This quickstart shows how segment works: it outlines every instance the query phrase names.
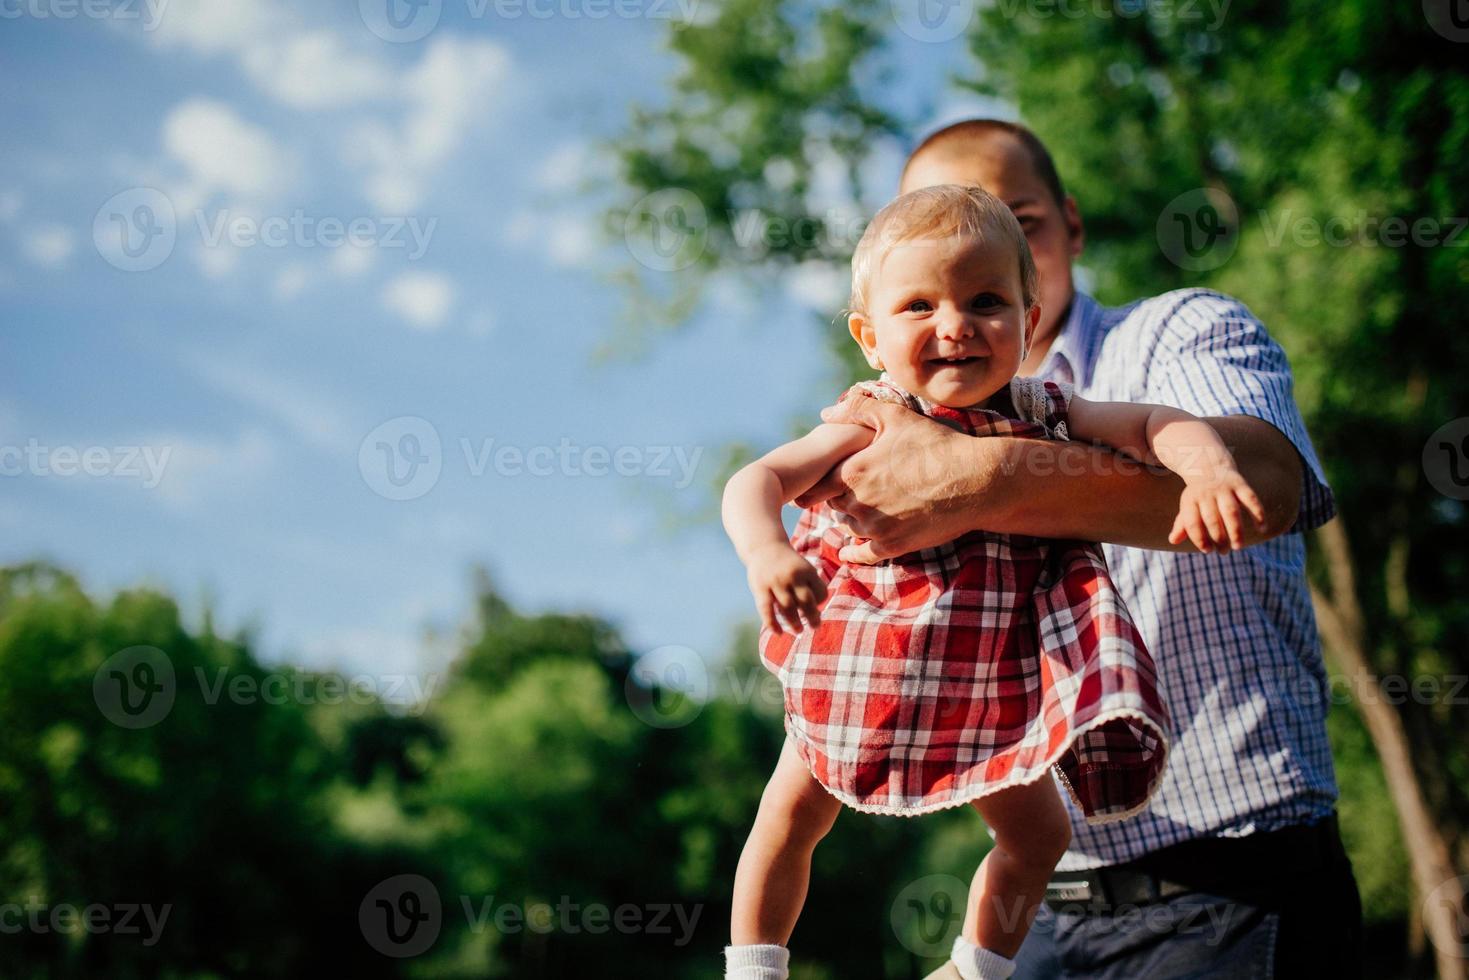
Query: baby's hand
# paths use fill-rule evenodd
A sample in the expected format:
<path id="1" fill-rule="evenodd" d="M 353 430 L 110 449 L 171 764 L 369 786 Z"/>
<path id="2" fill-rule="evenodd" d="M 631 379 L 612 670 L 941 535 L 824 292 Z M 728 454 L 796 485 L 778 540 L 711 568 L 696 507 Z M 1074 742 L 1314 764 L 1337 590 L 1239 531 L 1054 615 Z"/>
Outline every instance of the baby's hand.
<path id="1" fill-rule="evenodd" d="M 783 632 L 776 614 L 777 609 L 792 632 L 800 633 L 803 628 L 800 615 L 804 615 L 807 626 L 814 627 L 820 623 L 819 605 L 827 595 L 826 586 L 814 568 L 788 545 L 771 544 L 755 552 L 747 563 L 747 579 L 764 625 L 778 635 Z"/>
<path id="2" fill-rule="evenodd" d="M 1265 526 L 1265 511 L 1255 492 L 1236 470 L 1229 469 L 1208 480 L 1188 484 L 1181 495 L 1179 512 L 1169 536 L 1170 543 L 1181 544 L 1187 537 L 1200 552 L 1226 554 L 1244 547 L 1242 509 L 1248 511 L 1260 529 Z"/>

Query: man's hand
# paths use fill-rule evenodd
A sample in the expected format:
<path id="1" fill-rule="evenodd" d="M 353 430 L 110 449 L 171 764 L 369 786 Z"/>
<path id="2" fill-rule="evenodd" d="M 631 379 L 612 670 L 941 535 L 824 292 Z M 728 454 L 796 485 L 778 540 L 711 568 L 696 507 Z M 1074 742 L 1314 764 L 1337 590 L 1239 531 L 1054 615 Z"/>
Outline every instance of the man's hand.
<path id="1" fill-rule="evenodd" d="M 976 496 L 992 479 L 995 467 L 987 466 L 976 449 L 981 442 L 898 405 L 863 396 L 849 398 L 821 412 L 824 422 L 861 424 L 877 431 L 872 444 L 843 460 L 794 503 L 805 508 L 826 501 L 849 516 L 851 533 L 864 541 L 843 548 L 839 556 L 845 561 L 867 564 L 948 542 L 975 528 L 977 521 Z"/>

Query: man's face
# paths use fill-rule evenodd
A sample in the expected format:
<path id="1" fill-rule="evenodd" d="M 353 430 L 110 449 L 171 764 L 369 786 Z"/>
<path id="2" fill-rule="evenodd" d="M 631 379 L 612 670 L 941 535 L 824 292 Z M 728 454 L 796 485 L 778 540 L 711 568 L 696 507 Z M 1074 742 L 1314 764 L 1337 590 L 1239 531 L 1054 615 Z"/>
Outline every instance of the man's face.
<path id="1" fill-rule="evenodd" d="M 1058 204 L 1043 180 L 1037 174 L 1026 148 L 1009 134 L 998 133 L 961 147 L 930 150 L 913 160 L 904 175 L 900 193 L 945 183 L 978 185 L 1009 205 L 1026 235 L 1039 278 L 1040 319 L 1037 336 L 1052 336 L 1072 300 L 1071 260 L 1080 254 L 1084 243 L 1083 228 L 1073 200 L 1068 197 L 1064 207 Z"/>

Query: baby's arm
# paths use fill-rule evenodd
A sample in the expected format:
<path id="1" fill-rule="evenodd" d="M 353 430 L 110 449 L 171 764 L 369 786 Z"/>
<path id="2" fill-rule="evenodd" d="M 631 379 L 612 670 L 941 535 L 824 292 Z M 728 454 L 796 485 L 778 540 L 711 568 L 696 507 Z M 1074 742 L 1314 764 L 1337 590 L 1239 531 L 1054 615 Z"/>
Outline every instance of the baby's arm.
<path id="1" fill-rule="evenodd" d="M 1185 411 L 1165 406 L 1116 402 L 1093 402 L 1074 396 L 1069 404 L 1069 434 L 1076 439 L 1101 442 L 1149 464 L 1165 466 L 1185 481 L 1178 514 L 1168 539 L 1175 545 L 1188 538 L 1200 552 L 1243 548 L 1242 507 L 1263 527 L 1265 512 L 1255 492 L 1239 472 L 1232 455 L 1212 426 Z"/>
<path id="2" fill-rule="evenodd" d="M 841 460 L 867 446 L 876 434 L 872 428 L 850 424 L 821 424 L 807 435 L 774 450 L 738 471 L 727 483 L 722 500 L 722 517 L 727 532 L 747 570 L 748 580 L 764 625 L 779 634 L 782 628 L 774 613 L 778 610 L 794 632 L 802 630 L 801 613 L 810 627 L 819 624 L 818 605 L 825 599 L 826 587 L 813 567 L 792 548 L 780 518 L 782 506 L 811 487 Z"/>

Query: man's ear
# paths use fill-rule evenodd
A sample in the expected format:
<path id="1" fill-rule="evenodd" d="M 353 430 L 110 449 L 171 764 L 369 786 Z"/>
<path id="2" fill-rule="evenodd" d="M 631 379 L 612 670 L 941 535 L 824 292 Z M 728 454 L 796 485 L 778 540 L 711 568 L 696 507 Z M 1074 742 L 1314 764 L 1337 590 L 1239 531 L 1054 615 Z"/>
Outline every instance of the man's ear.
<path id="1" fill-rule="evenodd" d="M 849 313 L 848 320 L 849 330 L 853 338 L 861 348 L 868 363 L 875 370 L 884 370 L 883 365 L 877 351 L 875 330 L 870 320 L 863 314 L 855 311 Z"/>
<path id="2" fill-rule="evenodd" d="M 1085 228 L 1074 197 L 1068 194 L 1063 209 L 1063 217 L 1068 233 L 1068 246 L 1070 257 L 1075 258 L 1081 255 L 1085 244 Z"/>

